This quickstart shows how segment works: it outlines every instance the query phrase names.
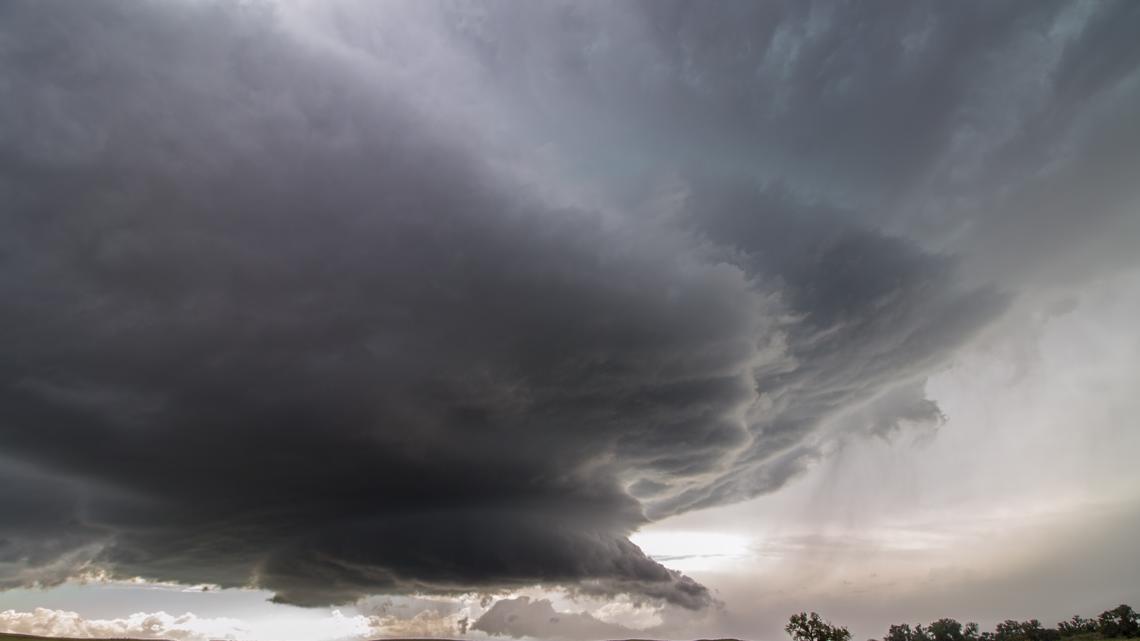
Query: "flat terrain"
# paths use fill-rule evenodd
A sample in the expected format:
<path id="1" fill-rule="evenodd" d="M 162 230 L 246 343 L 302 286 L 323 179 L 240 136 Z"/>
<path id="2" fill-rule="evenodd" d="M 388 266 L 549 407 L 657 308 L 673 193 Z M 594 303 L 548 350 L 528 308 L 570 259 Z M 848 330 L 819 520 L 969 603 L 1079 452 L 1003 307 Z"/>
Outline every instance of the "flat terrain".
<path id="1" fill-rule="evenodd" d="M 0 632 L 0 641 L 93 641 L 87 638 L 48 637 L 32 635 L 16 634 Z M 1062 639 L 1062 641 L 1103 641 L 1103 637 L 1098 634 L 1078 635 Z M 463 640 L 432 638 L 386 638 L 382 641 L 461 641 Z M 165 641 L 152 639 L 105 638 L 96 641 Z M 725 638 L 723 639 L 700 639 L 694 641 L 741 641 L 737 639 Z M 1129 637 L 1127 638 L 1117 638 L 1121 641 L 1140 641 L 1140 637 Z M 646 639 L 628 639 L 623 641 L 655 641 Z"/>
<path id="2" fill-rule="evenodd" d="M 31 635 L 17 634 L 0 632 L 0 641 L 93 641 L 89 638 L 50 637 Z M 461 641 L 463 640 L 432 638 L 386 638 L 382 641 Z M 145 639 L 113 638 L 104 638 L 95 641 L 163 641 L 165 640 Z M 741 641 L 737 639 L 723 638 L 725 639 L 701 639 L 693 641 Z M 654 641 L 645 639 L 628 639 L 623 641 Z M 1076 641 L 1085 641 L 1080 638 Z"/>
<path id="3" fill-rule="evenodd" d="M 52 641 L 93 641 L 88 638 L 49 637 L 33 635 L 17 634 L 0 632 L 0 641 L 42 641 L 50 639 Z M 101 641 L 159 641 L 154 639 L 141 640 L 118 638 L 109 638 Z"/>

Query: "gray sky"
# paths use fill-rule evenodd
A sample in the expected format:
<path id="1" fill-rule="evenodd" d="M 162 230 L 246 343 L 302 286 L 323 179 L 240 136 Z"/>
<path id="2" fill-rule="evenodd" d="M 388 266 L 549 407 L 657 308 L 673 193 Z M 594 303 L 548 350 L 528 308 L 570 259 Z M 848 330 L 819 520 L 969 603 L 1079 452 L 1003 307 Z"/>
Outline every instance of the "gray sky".
<path id="1" fill-rule="evenodd" d="M 38 633 L 297 640 L 403 635 L 584 639 L 633 636 L 778 638 L 789 613 L 814 609 L 870 638 L 891 623 L 1040 617 L 1046 623 L 1140 599 L 1139 339 L 1133 325 L 1140 314 L 1140 8 L 1131 2 L 625 3 L 156 1 L 0 4 L 0 377 L 0 628 Z"/>

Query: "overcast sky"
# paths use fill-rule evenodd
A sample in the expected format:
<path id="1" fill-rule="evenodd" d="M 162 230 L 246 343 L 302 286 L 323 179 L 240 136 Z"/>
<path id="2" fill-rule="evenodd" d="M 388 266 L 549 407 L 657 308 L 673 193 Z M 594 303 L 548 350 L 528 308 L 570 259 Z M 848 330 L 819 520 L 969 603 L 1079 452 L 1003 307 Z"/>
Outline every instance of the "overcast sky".
<path id="1" fill-rule="evenodd" d="M 889 623 L 1041 617 L 1046 624 L 1140 599 L 1140 40 L 1140 2 L 1081 2 L 423 2 L 220 0 L 11 1 L 0 11 L 0 629 L 50 634 L 309 641 L 399 635 L 555 639 L 740 637 L 776 641 L 789 614 L 815 609 L 864 638 L 882 635 Z"/>

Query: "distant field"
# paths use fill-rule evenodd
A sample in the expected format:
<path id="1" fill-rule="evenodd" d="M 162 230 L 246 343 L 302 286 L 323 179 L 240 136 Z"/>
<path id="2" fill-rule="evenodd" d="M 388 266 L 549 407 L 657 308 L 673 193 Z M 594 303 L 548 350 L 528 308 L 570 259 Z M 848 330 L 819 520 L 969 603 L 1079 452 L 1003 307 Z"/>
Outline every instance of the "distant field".
<path id="1" fill-rule="evenodd" d="M 161 639 L 145 639 L 114 637 L 99 638 L 95 639 L 91 638 L 53 637 L 0 632 L 0 641 L 173 641 Z M 382 641 L 463 641 L 458 639 L 430 638 L 416 638 L 412 637 L 402 638 L 384 637 Z M 703 640 L 699 641 L 740 641 L 733 639 Z M 630 641 L 644 641 L 642 640 L 626 640 Z"/>
<path id="2" fill-rule="evenodd" d="M 91 641 L 90 639 L 84 638 L 49 637 L 33 635 L 16 634 L 0 632 L 0 641 L 43 641 L 50 638 L 53 641 Z M 139 640 L 120 638 L 109 638 L 104 641 L 144 641 Z M 147 641 L 158 641 L 149 638 Z"/>
<path id="3" fill-rule="evenodd" d="M 0 632 L 0 641 L 43 641 L 47 640 L 56 641 L 93 641 L 89 638 L 50 637 L 31 635 L 16 634 Z M 385 638 L 384 641 L 457 641 L 437 638 Z M 120 638 L 105 638 L 97 641 L 161 641 L 163 640 L 148 639 L 142 640 L 138 639 Z M 695 641 L 739 641 L 741 640 L 724 638 L 725 639 L 701 639 Z M 629 639 L 624 641 L 653 641 L 642 639 Z"/>
<path id="4" fill-rule="evenodd" d="M 0 641 L 44 641 L 49 639 L 53 641 L 92 641 L 92 639 L 85 638 L 50 637 L 31 635 L 15 634 L 0 632 Z M 1068 637 L 1062 641 L 1103 641 L 1103 637 L 1098 634 L 1093 633 Z M 456 641 L 436 638 L 385 638 L 384 641 Z M 106 638 L 97 641 L 164 641 L 152 639 Z M 1116 637 L 1122 641 L 1140 641 L 1140 637 Z M 702 639 L 696 641 L 741 641 L 737 639 Z M 625 641 L 653 641 L 641 639 L 630 639 Z"/>
<path id="5" fill-rule="evenodd" d="M 48 637 L 43 636 L 16 634 L 0 632 L 0 641 L 43 641 L 47 640 L 56 641 L 92 641 L 92 639 L 88 638 Z M 384 641 L 457 641 L 437 638 L 385 638 Z M 97 641 L 163 641 L 152 639 L 105 638 Z M 739 641 L 741 640 L 724 638 L 725 639 L 702 639 L 694 641 Z M 628 639 L 622 641 L 653 641 L 642 639 Z M 1086 640 L 1078 638 L 1073 638 L 1077 641 L 1086 641 Z"/>
<path id="6" fill-rule="evenodd" d="M 88 638 L 53 637 L 19 634 L 0 632 L 0 641 L 170 641 L 172 640 L 152 639 L 140 639 L 117 637 L 100 638 L 95 640 Z M 457 641 L 437 638 L 385 638 L 384 641 Z M 719 641 L 736 641 L 734 640 L 716 640 Z"/>

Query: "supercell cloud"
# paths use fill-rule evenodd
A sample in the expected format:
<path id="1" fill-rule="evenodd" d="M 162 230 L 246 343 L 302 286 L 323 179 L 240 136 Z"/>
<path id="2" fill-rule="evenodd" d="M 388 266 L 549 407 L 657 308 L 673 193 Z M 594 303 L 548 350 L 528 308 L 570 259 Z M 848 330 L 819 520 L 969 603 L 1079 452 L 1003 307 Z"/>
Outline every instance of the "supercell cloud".
<path id="1" fill-rule="evenodd" d="M 0 267 L 0 587 L 48 585 L 86 574 L 266 588 L 280 601 L 308 606 L 349 602 L 372 593 L 490 591 L 539 584 L 701 608 L 713 600 L 707 588 L 649 558 L 626 537 L 651 520 L 773 492 L 844 439 L 940 424 L 943 413 L 924 393 L 924 380 L 1019 299 L 1041 296 L 1059 281 L 1078 282 L 1133 260 L 1140 148 L 1139 9 L 1135 3 L 634 3 L 595 5 L 489 3 L 8 2 L 0 6 Z M 1093 241 L 1103 247 L 1093 260 L 1076 258 Z"/>

